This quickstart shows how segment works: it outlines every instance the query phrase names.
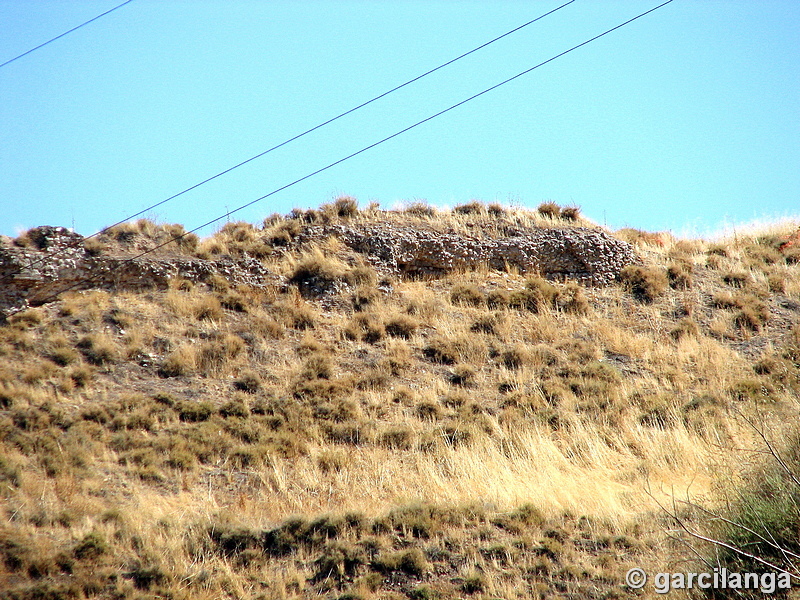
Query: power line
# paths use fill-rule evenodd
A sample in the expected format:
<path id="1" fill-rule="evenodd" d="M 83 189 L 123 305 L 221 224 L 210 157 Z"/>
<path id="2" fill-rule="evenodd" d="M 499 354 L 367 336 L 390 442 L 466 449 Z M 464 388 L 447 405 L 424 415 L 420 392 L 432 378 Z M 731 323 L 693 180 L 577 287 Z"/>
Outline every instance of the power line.
<path id="1" fill-rule="evenodd" d="M 4 67 L 9 64 L 43 47 L 89 24 L 133 1 L 134 0 L 126 0 L 126 1 L 99 15 L 53 38 L 7 61 L 1 64 L 0 63 L 0 68 Z"/>
<path id="2" fill-rule="evenodd" d="M 223 214 L 176 237 L 153 247 L 137 255 L 124 260 L 123 264 L 132 262 L 184 237 L 200 230 L 244 209 L 331 168 L 405 133 L 415 128 L 517 79 L 537 69 L 601 38 L 669 4 L 675 0 L 666 1 L 630 19 L 525 70 L 415 123 L 384 138 L 289 183 Z M 81 281 L 77 281 L 59 292 L 50 295 L 39 301 L 41 305 L 56 298 L 61 294 L 71 290 L 83 284 L 92 282 L 94 278 L 90 277 Z"/>
<path id="3" fill-rule="evenodd" d="M 84 238 L 89 239 L 100 235 L 114 227 L 144 214 L 160 206 L 253 161 L 266 155 L 290 143 L 370 104 L 474 53 L 518 31 L 571 4 L 577 0 L 569 0 L 563 4 L 513 29 L 434 68 L 368 100 L 266 150 L 197 183 L 130 216 L 124 218 L 117 222 L 105 227 L 99 231 Z M 59 254 L 55 253 L 31 262 L 31 267 Z M 73 243 L 64 248 L 65 250 L 75 248 L 78 244 Z M 6 276 L 2 281 L 6 281 L 10 277 L 18 273 L 18 271 Z"/>

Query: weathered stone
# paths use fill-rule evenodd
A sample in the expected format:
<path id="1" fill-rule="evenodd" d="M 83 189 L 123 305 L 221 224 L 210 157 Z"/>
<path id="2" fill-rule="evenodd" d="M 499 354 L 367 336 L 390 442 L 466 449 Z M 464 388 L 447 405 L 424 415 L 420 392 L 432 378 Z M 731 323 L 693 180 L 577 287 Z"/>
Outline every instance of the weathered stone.
<path id="1" fill-rule="evenodd" d="M 471 267 L 485 264 L 494 269 L 515 268 L 522 272 L 538 272 L 547 277 L 576 279 L 594 285 L 605 285 L 614 280 L 624 266 L 639 261 L 632 246 L 598 229 L 580 228 L 532 228 L 520 229 L 512 236 L 500 238 L 481 238 L 427 228 L 377 223 L 379 224 L 308 226 L 297 240 L 301 242 L 335 236 L 354 251 L 365 254 L 374 263 L 402 274 L 441 274 L 460 267 Z"/>
<path id="2" fill-rule="evenodd" d="M 235 284 L 258 286 L 280 284 L 280 278 L 263 266 L 261 262 L 252 258 L 208 260 L 182 256 L 159 257 L 92 256 L 83 249 L 83 237 L 63 228 L 39 227 L 28 232 L 28 238 L 32 240 L 38 249 L 20 248 L 0 244 L 0 314 L 12 312 L 30 306 L 35 306 L 54 300 L 58 295 L 67 291 L 90 289 L 116 289 L 139 290 L 153 288 L 165 289 L 170 279 L 180 278 L 195 282 L 206 281 L 211 275 L 218 274 Z"/>

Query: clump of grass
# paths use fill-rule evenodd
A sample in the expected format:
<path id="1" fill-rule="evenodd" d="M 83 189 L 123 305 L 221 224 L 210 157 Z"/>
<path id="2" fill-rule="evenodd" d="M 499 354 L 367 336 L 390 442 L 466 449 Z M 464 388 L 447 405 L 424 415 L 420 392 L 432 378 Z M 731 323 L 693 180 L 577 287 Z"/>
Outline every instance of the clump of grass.
<path id="1" fill-rule="evenodd" d="M 347 338 L 353 340 L 363 340 L 369 343 L 375 343 L 383 339 L 386 333 L 385 327 L 381 319 L 377 315 L 364 313 L 359 313 L 354 316 L 344 330 L 344 333 Z"/>
<path id="2" fill-rule="evenodd" d="M 559 216 L 562 220 L 575 222 L 579 220 L 580 216 L 580 207 L 576 206 L 569 206 L 561 208 Z"/>
<path id="3" fill-rule="evenodd" d="M 356 216 L 359 212 L 357 199 L 349 196 L 342 196 L 337 198 L 336 198 L 332 204 L 325 204 L 320 207 L 320 211 L 329 213 L 341 218 L 350 218 Z"/>
<path id="4" fill-rule="evenodd" d="M 667 271 L 667 277 L 671 288 L 681 290 L 687 290 L 692 287 L 693 279 L 693 267 L 691 263 L 684 261 L 675 261 L 668 266 Z"/>
<path id="5" fill-rule="evenodd" d="M 422 577 L 430 568 L 425 556 L 419 548 L 413 548 L 408 550 L 387 554 L 380 555 L 374 559 L 370 566 L 375 570 L 385 574 L 390 574 L 398 571 L 416 577 Z"/>
<path id="6" fill-rule="evenodd" d="M 205 295 L 198 299 L 193 305 L 192 310 L 196 319 L 201 320 L 220 320 L 223 315 L 222 306 L 220 302 L 216 297 L 209 295 Z"/>
<path id="7" fill-rule="evenodd" d="M 261 389 L 262 385 L 261 377 L 254 371 L 250 370 L 246 370 L 236 379 L 234 381 L 234 387 L 239 390 L 249 394 L 255 394 Z"/>
<path id="8" fill-rule="evenodd" d="M 314 329 L 316 325 L 317 317 L 316 313 L 309 304 L 300 298 L 293 300 L 287 299 L 275 304 L 274 308 L 278 313 L 286 326 L 294 329 L 303 330 Z"/>
<path id="9" fill-rule="evenodd" d="M 499 309 L 510 305 L 511 298 L 509 292 L 501 289 L 492 290 L 487 293 L 486 300 L 487 307 L 491 309 Z"/>
<path id="10" fill-rule="evenodd" d="M 407 427 L 401 426 L 396 426 L 380 433 L 378 437 L 378 441 L 381 445 L 394 450 L 408 450 L 412 448 L 414 436 L 412 430 Z"/>
<path id="11" fill-rule="evenodd" d="M 530 278 L 526 281 L 524 289 L 515 291 L 510 294 L 509 299 L 508 306 L 516 309 L 525 310 L 536 313 L 546 309 L 555 307 L 559 292 L 557 288 L 539 276 Z"/>
<path id="12" fill-rule="evenodd" d="M 117 345 L 112 339 L 105 335 L 101 334 L 90 334 L 82 337 L 78 342 L 77 347 L 89 363 L 97 365 L 103 365 L 114 361 L 119 355 L 119 350 Z"/>
<path id="13" fill-rule="evenodd" d="M 630 265 L 623 268 L 619 276 L 620 280 L 627 291 L 628 291 L 640 302 L 649 304 L 653 302 L 664 293 L 667 287 L 667 278 L 661 270 L 651 267 L 646 267 Z"/>
<path id="14" fill-rule="evenodd" d="M 687 317 L 680 320 L 674 328 L 670 332 L 671 337 L 676 340 L 680 340 L 689 337 L 696 337 L 699 333 L 699 328 L 697 324 L 693 319 Z"/>
<path id="15" fill-rule="evenodd" d="M 234 359 L 243 352 L 245 345 L 241 337 L 230 334 L 224 334 L 217 338 L 204 343 L 200 347 L 197 353 L 197 367 L 200 372 L 206 374 L 214 374 L 222 372 L 230 361 Z"/>
<path id="16" fill-rule="evenodd" d="M 485 351 L 481 343 L 466 336 L 456 336 L 452 337 L 438 336 L 434 336 L 426 345 L 423 349 L 423 355 L 433 362 L 442 364 L 451 365 L 463 361 L 468 362 L 479 355 L 483 355 Z"/>
<path id="17" fill-rule="evenodd" d="M 582 286 L 575 282 L 568 282 L 563 289 L 558 291 L 554 300 L 557 307 L 568 314 L 581 315 L 586 315 L 589 311 L 590 305 L 588 299 Z"/>
<path id="18" fill-rule="evenodd" d="M 734 323 L 738 328 L 754 331 L 760 330 L 770 317 L 769 309 L 765 302 L 753 294 L 739 294 L 734 296 L 726 292 L 721 292 L 716 294 L 712 298 L 712 306 L 725 309 L 738 309 L 733 318 Z"/>
<path id="19" fill-rule="evenodd" d="M 729 271 L 722 274 L 722 281 L 734 288 L 744 288 L 751 280 L 750 274 L 743 271 Z"/>
<path id="20" fill-rule="evenodd" d="M 461 386 L 468 386 L 474 383 L 476 375 L 476 371 L 472 366 L 465 364 L 457 364 L 449 375 L 449 380 L 451 384 Z"/>
<path id="21" fill-rule="evenodd" d="M 451 288 L 450 299 L 453 304 L 458 304 L 479 307 L 485 305 L 486 301 L 486 297 L 482 291 L 475 284 L 458 284 Z"/>
<path id="22" fill-rule="evenodd" d="M 456 206 L 453 210 L 454 213 L 464 215 L 477 215 L 486 214 L 486 208 L 481 202 L 474 200 L 468 203 Z"/>
<path id="23" fill-rule="evenodd" d="M 487 211 L 489 215 L 495 218 L 501 218 L 507 216 L 508 212 L 506 208 L 501 205 L 497 203 L 490 203 L 487 207 Z"/>
<path id="24" fill-rule="evenodd" d="M 531 355 L 525 346 L 521 344 L 505 349 L 501 352 L 499 356 L 500 361 L 507 369 L 518 369 L 531 362 Z"/>
<path id="25" fill-rule="evenodd" d="M 408 339 L 412 337 L 420 325 L 418 321 L 412 317 L 402 314 L 395 314 L 387 318 L 384 325 L 387 334 L 393 337 Z"/>
<path id="26" fill-rule="evenodd" d="M 374 305 L 380 296 L 380 292 L 375 287 L 367 285 L 362 285 L 357 287 L 352 296 L 352 304 L 355 311 L 363 311 L 368 307 Z"/>
<path id="27" fill-rule="evenodd" d="M 428 204 L 427 202 L 421 201 L 416 201 L 406 206 L 403 212 L 414 216 L 426 218 L 430 218 L 436 216 L 436 209 Z"/>
<path id="28" fill-rule="evenodd" d="M 541 203 L 537 208 L 537 211 L 540 215 L 551 219 L 555 219 L 559 217 L 561 212 L 561 207 L 557 203 L 550 201 Z"/>
<path id="29" fill-rule="evenodd" d="M 478 316 L 473 322 L 470 327 L 470 331 L 477 333 L 498 334 L 499 317 L 495 314 L 488 313 Z"/>
<path id="30" fill-rule="evenodd" d="M 766 304 L 756 296 L 748 294 L 743 296 L 737 297 L 737 303 L 739 310 L 734 316 L 734 324 L 740 328 L 755 331 L 760 330 L 769 319 L 770 313 Z"/>
<path id="31" fill-rule="evenodd" d="M 187 344 L 183 344 L 166 356 L 162 362 L 158 369 L 159 376 L 167 378 L 176 377 L 187 376 L 193 373 L 197 364 L 197 353 L 195 347 Z"/>

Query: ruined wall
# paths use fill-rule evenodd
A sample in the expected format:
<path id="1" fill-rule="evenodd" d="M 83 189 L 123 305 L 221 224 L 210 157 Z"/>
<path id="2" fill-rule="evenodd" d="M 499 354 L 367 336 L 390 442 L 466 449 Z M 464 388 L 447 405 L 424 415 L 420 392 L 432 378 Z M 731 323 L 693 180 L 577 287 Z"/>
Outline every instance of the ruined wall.
<path id="1" fill-rule="evenodd" d="M 6 313 L 53 300 L 55 295 L 67 290 L 98 289 L 115 290 L 119 289 L 138 290 L 153 288 L 166 288 L 170 279 L 178 277 L 195 282 L 206 281 L 211 275 L 218 274 L 235 284 L 259 285 L 274 284 L 280 280 L 257 260 L 248 258 L 234 260 L 229 258 L 211 261 L 192 257 L 176 256 L 167 258 L 111 256 L 92 256 L 83 249 L 83 237 L 64 228 L 54 227 L 40 227 L 27 232 L 36 247 L 20 248 L 9 245 L 0 246 L 0 312 Z"/>
<path id="2" fill-rule="evenodd" d="M 476 237 L 426 228 L 377 223 L 364 225 L 308 226 L 301 236 L 307 241 L 335 235 L 350 248 L 366 255 L 375 262 L 392 267 L 401 273 L 416 274 L 441 274 L 456 268 L 485 264 L 494 269 L 513 267 L 522 272 L 538 272 L 550 278 L 569 278 L 593 285 L 605 285 L 613 281 L 625 265 L 639 262 L 632 245 L 615 238 L 600 230 L 576 227 L 555 229 L 535 228 L 520 229 L 510 236 L 496 239 Z"/>
<path id="3" fill-rule="evenodd" d="M 334 236 L 354 251 L 361 253 L 378 268 L 401 275 L 439 275 L 456 268 L 485 264 L 494 269 L 515 268 L 522 272 L 538 272 L 550 278 L 569 278 L 593 285 L 605 285 L 614 280 L 624 266 L 638 261 L 632 246 L 597 229 L 579 228 L 520 228 L 501 238 L 484 238 L 426 227 L 377 222 L 362 224 L 307 225 L 295 240 L 295 247 Z M 40 227 L 27 232 L 33 246 L 22 249 L 9 243 L 0 245 L 0 314 L 52 300 L 59 292 L 92 288 L 109 289 L 129 289 L 166 288 L 170 279 L 178 277 L 195 282 L 206 281 L 211 275 L 220 274 L 232 283 L 258 286 L 279 284 L 283 281 L 254 258 L 207 260 L 186 256 L 157 257 L 91 256 L 83 247 L 83 237 L 64 228 Z"/>

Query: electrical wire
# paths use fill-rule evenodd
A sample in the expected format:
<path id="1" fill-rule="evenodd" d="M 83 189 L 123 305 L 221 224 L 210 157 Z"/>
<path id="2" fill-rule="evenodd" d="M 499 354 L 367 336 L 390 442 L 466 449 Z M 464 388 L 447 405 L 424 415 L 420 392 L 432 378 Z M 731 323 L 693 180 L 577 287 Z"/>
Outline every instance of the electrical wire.
<path id="1" fill-rule="evenodd" d="M 134 0 L 126 0 L 126 1 L 99 15 L 65 32 L 19 55 L 0 64 L 0 68 L 4 67 L 9 64 L 65 36 L 75 31 L 128 4 Z"/>
<path id="2" fill-rule="evenodd" d="M 200 230 L 297 184 L 382 144 L 473 100 L 501 87 L 537 69 L 601 38 L 669 4 L 675 0 L 666 1 L 632 18 L 523 71 L 469 97 L 384 138 L 308 174 L 247 203 L 242 205 L 167 241 L 127 259 L 122 264 L 130 263 L 186 236 Z M 76 283 L 37 302 L 43 304 L 55 298 L 62 294 L 86 283 L 90 283 L 95 279 L 90 277 Z"/>
<path id="3" fill-rule="evenodd" d="M 84 241 L 100 235 L 113 228 L 125 222 L 140 216 L 162 205 L 253 161 L 266 155 L 292 142 L 366 106 L 425 77 L 458 61 L 546 17 L 571 4 L 577 0 L 570 0 L 561 5 L 454 58 L 360 104 L 290 138 L 264 151 L 195 184 L 132 215 L 128 216 L 113 224 L 105 227 L 99 231 L 86 237 Z M 29 266 L 34 266 L 59 254 L 55 253 L 33 261 Z M 17 271 L 6 275 L 0 282 L 4 282 L 21 271 Z M 64 250 L 75 248 L 78 244 L 74 243 L 65 247 Z"/>

